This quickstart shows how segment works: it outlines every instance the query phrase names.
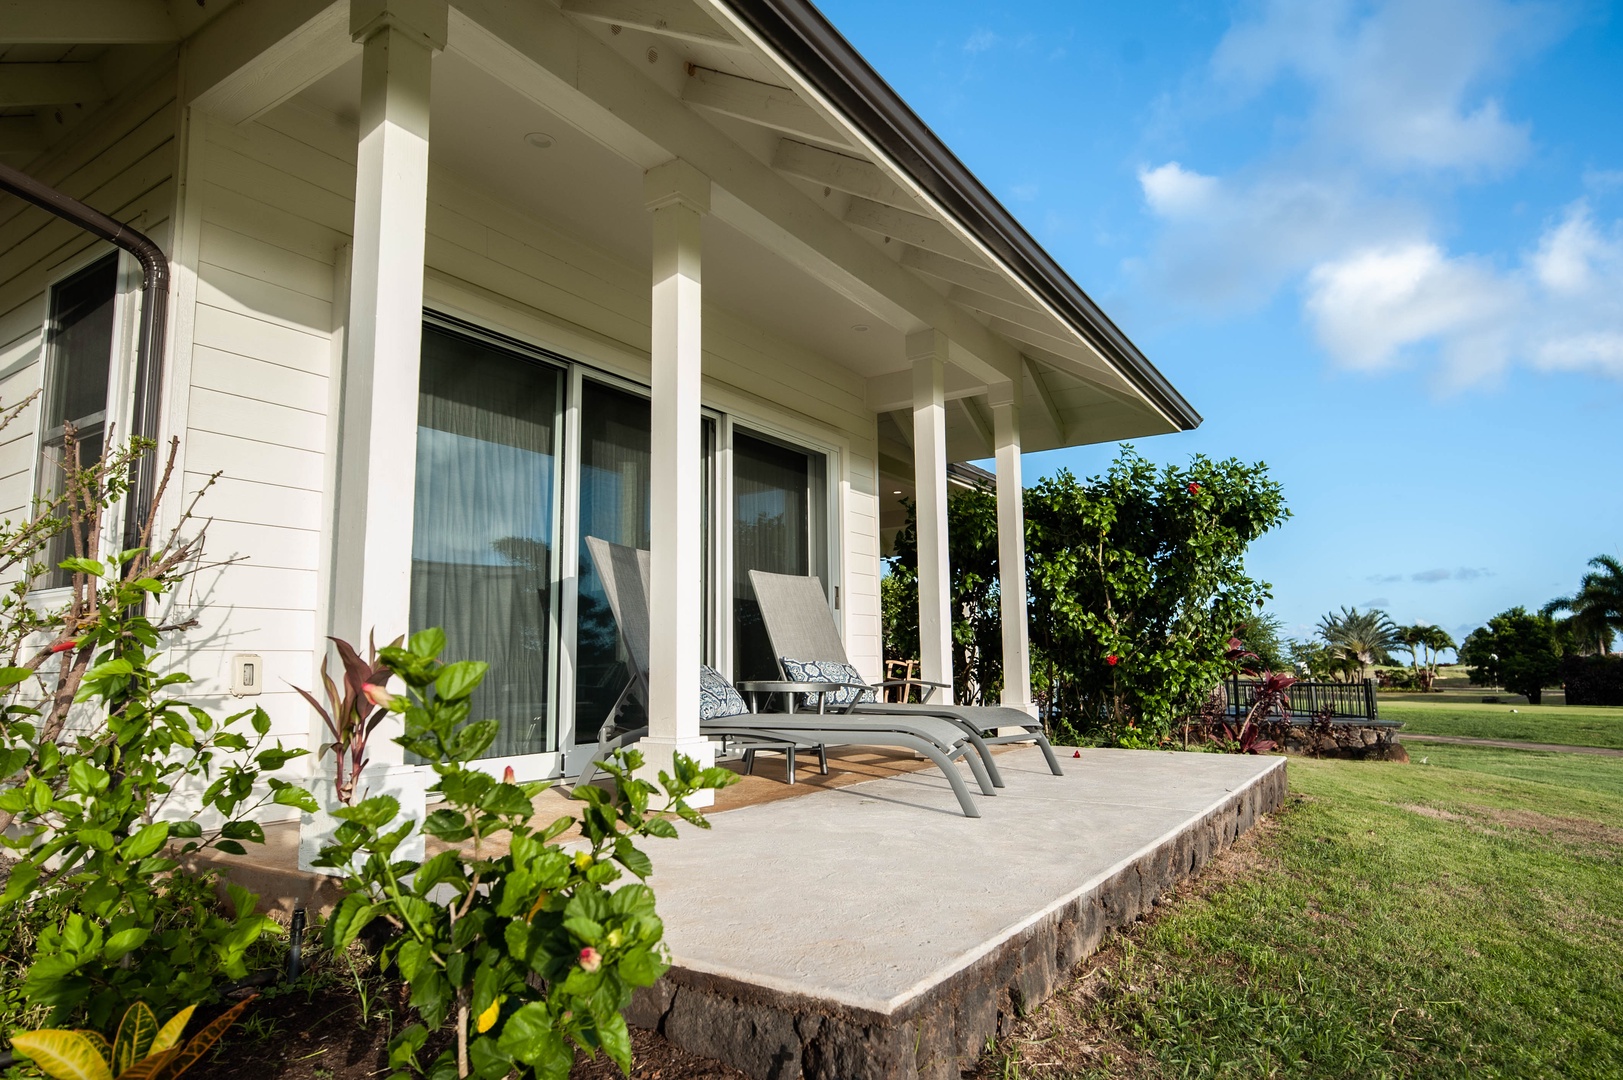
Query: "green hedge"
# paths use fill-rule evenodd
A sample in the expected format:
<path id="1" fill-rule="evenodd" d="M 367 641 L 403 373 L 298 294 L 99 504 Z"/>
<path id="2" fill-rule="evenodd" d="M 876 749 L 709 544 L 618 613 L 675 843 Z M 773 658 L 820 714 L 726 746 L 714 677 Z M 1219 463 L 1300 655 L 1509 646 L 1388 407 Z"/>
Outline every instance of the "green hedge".
<path id="1" fill-rule="evenodd" d="M 1593 655 L 1587 656 L 1569 655 L 1561 661 L 1561 675 L 1566 691 L 1566 704 L 1571 705 L 1598 706 L 1623 706 L 1623 655 Z"/>

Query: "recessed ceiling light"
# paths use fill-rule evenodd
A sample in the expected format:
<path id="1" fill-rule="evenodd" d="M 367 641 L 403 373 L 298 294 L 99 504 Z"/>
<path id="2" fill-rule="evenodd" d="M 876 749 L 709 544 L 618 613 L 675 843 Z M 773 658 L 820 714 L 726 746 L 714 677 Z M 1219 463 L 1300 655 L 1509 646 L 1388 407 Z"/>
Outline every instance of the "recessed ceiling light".
<path id="1" fill-rule="evenodd" d="M 532 132 L 524 135 L 524 141 L 531 147 L 543 150 L 551 148 L 555 141 L 551 135 L 543 132 Z"/>
<path id="2" fill-rule="evenodd" d="M 893 490 L 893 495 L 900 495 L 904 493 L 899 489 L 897 490 Z"/>
<path id="3" fill-rule="evenodd" d="M 870 327 L 866 324 L 854 324 L 851 329 L 855 332 L 859 333 L 863 333 L 868 331 Z"/>

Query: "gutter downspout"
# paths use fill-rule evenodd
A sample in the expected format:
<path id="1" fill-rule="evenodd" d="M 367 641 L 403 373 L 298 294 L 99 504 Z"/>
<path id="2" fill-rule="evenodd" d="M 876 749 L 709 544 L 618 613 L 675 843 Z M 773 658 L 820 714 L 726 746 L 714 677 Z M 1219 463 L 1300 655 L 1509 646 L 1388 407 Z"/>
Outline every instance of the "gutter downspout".
<path id="1" fill-rule="evenodd" d="M 15 195 L 127 251 L 140 261 L 143 274 L 143 292 L 139 329 L 132 422 L 133 435 L 157 442 L 170 275 L 169 261 L 156 243 L 140 232 L 7 165 L 0 163 L 0 189 Z M 157 450 L 141 456 L 135 464 L 131 499 L 123 526 L 123 549 L 128 550 L 141 544 L 141 529 L 150 512 L 156 480 Z"/>

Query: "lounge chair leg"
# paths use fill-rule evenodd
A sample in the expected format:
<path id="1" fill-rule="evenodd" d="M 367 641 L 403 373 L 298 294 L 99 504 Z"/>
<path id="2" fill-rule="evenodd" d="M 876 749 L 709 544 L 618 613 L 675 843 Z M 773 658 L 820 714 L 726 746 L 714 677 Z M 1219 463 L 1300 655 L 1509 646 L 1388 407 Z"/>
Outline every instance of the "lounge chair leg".
<path id="1" fill-rule="evenodd" d="M 977 818 L 981 816 L 960 773 L 948 758 L 934 743 L 922 738 L 895 734 L 896 745 L 904 746 L 922 753 L 931 759 L 945 776 L 953 790 L 966 817 Z"/>
<path id="2" fill-rule="evenodd" d="M 982 760 L 979 751 L 969 747 L 962 747 L 959 752 L 970 768 L 984 796 L 996 796 L 996 786 L 988 772 L 986 762 Z"/>
<path id="3" fill-rule="evenodd" d="M 1035 733 L 1035 739 L 1049 766 L 1053 775 L 1060 776 L 1064 774 L 1049 741 L 1041 731 Z"/>
<path id="4" fill-rule="evenodd" d="M 794 746 L 791 744 L 786 747 L 785 751 L 787 778 L 787 783 L 791 786 L 795 783 L 796 777 L 796 751 Z"/>
<path id="5" fill-rule="evenodd" d="M 646 735 L 647 727 L 624 730 L 605 741 L 600 739 L 597 748 L 588 764 L 576 781 L 576 786 L 590 784 L 598 772 L 597 761 L 606 757 L 615 750 Z"/>
<path id="6" fill-rule="evenodd" d="M 752 747 L 745 749 L 744 758 L 745 771 L 746 775 L 753 775 L 753 771 L 755 752 L 755 748 Z"/>
<path id="7" fill-rule="evenodd" d="M 990 795 L 996 794 L 994 788 L 1000 788 L 1005 786 L 999 770 L 988 745 L 979 734 L 971 731 L 966 733 L 966 738 L 975 748 L 977 758 L 970 758 L 966 753 L 966 760 L 970 761 L 972 770 L 976 771 L 977 779 L 981 782 L 984 793 Z M 976 769 L 977 763 L 982 768 Z"/>
<path id="8" fill-rule="evenodd" d="M 817 748 L 819 759 L 821 775 L 827 776 L 829 772 L 827 760 L 827 756 L 826 745 L 820 743 Z"/>

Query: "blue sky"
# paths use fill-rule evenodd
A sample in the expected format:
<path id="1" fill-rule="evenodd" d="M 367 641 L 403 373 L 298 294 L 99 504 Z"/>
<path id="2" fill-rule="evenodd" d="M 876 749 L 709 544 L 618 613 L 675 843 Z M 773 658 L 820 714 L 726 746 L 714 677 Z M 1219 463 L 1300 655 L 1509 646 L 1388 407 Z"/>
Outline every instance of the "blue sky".
<path id="1" fill-rule="evenodd" d="M 1572 591 L 1591 555 L 1623 552 L 1623 501 L 1617 481 L 1623 441 L 1623 33 L 1623 5 L 1430 0 L 1361 4 L 1324 0 L 1230 4 L 821 0 L 826 14 L 1206 416 L 1197 432 L 1141 440 L 1139 450 L 1159 461 L 1181 461 L 1196 453 L 1268 462 L 1296 517 L 1253 549 L 1251 571 L 1275 586 L 1274 611 L 1297 637 L 1337 605 L 1382 606 L 1401 622 L 1435 622 L 1459 636 L 1498 611 Z M 1103 470 L 1115 449 L 1106 445 L 1028 456 L 1028 478 L 1066 467 L 1086 476 Z"/>

